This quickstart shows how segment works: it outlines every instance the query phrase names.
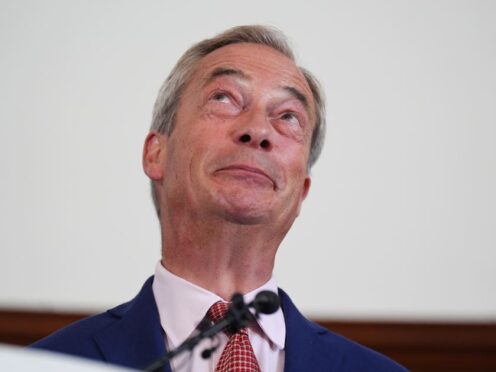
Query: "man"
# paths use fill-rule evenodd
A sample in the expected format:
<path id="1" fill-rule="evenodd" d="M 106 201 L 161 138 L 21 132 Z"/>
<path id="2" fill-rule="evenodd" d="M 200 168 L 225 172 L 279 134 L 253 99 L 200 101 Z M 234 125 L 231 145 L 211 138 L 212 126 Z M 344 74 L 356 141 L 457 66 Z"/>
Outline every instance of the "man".
<path id="1" fill-rule="evenodd" d="M 135 299 L 97 316 L 84 320 L 38 342 L 34 346 L 141 369 L 197 332 L 197 325 L 207 318 L 214 318 L 215 306 L 223 306 L 237 292 L 244 294 L 248 302 L 261 290 L 279 291 L 272 273 L 277 249 L 297 216 L 310 187 L 309 170 L 319 156 L 324 132 L 324 102 L 318 83 L 309 73 L 295 64 L 293 55 L 280 32 L 262 26 L 244 26 L 234 28 L 195 45 L 182 56 L 161 89 L 155 105 L 152 127 L 144 143 L 143 167 L 152 184 L 152 194 L 160 222 L 162 237 L 162 259 L 156 268 L 155 276 L 147 281 Z M 285 293 L 279 289 L 282 309 L 272 315 L 263 315 L 242 334 L 221 333 L 215 340 L 203 343 L 192 352 L 172 361 L 164 370 L 183 371 L 245 370 L 278 371 L 395 371 L 404 369 L 387 358 L 334 334 L 308 321 L 299 313 Z M 238 356 L 229 352 L 240 346 L 254 369 L 235 369 L 229 360 Z M 206 348 L 214 350 L 211 358 L 203 359 L 200 352 Z"/>

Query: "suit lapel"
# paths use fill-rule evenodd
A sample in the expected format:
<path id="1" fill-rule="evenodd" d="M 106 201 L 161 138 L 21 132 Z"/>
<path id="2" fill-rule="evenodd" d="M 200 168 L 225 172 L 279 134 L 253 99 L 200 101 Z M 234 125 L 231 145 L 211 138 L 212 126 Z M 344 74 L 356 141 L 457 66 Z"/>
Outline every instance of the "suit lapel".
<path id="1" fill-rule="evenodd" d="M 147 280 L 139 294 L 130 302 L 108 311 L 117 319 L 113 324 L 97 333 L 94 338 L 106 360 L 111 363 L 136 368 L 143 368 L 162 356 L 166 353 L 164 338 L 152 289 L 153 276 Z M 320 339 L 326 330 L 308 321 L 296 308 L 286 293 L 280 289 L 279 294 L 284 315 L 286 327 L 285 356 L 284 372 L 298 372 L 309 370 L 315 372 L 332 370 L 332 367 L 338 364 L 341 358 L 340 353 L 326 348 Z M 161 372 L 171 372 L 170 365 L 165 365 Z"/>
<path id="2" fill-rule="evenodd" d="M 139 294 L 129 303 L 108 311 L 114 316 L 119 319 L 110 326 L 97 333 L 94 338 L 101 350 L 106 360 L 111 363 L 142 369 L 166 353 L 164 338 L 152 289 L 153 276 L 147 280 Z M 164 372 L 170 372 L 170 366 L 166 365 L 162 370 Z"/>
<path id="3" fill-rule="evenodd" d="M 289 372 L 312 371 L 312 372 L 327 371 L 333 370 L 333 366 L 337 365 L 341 358 L 340 353 L 325 346 L 321 339 L 328 331 L 307 320 L 297 309 L 285 292 L 279 289 L 279 295 L 281 299 L 281 305 L 284 315 L 286 327 L 285 356 L 284 372 Z"/>

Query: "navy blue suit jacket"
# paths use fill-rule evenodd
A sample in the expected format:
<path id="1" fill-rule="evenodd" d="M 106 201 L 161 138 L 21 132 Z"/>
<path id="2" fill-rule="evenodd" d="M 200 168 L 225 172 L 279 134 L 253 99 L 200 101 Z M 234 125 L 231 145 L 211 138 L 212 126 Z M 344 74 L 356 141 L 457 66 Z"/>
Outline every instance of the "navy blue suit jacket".
<path id="1" fill-rule="evenodd" d="M 153 276 L 145 282 L 138 295 L 131 301 L 116 307 L 104 313 L 74 323 L 35 343 L 32 347 L 65 353 L 133 368 L 143 368 L 166 353 L 163 333 L 152 289 Z M 285 372 L 356 371 L 405 371 L 405 369 L 386 357 L 331 332 L 307 320 L 297 309 L 285 292 L 280 290 L 281 305 L 284 315 L 286 326 L 285 359 Z M 163 372 L 170 372 L 170 367 L 165 365 Z"/>

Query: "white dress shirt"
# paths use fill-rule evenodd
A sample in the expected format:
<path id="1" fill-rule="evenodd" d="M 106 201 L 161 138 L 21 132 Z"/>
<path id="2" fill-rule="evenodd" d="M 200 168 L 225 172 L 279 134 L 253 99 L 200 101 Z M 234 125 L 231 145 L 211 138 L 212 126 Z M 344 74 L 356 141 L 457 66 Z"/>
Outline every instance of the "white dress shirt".
<path id="1" fill-rule="evenodd" d="M 184 341 L 195 333 L 196 328 L 203 319 L 211 306 L 218 301 L 225 301 L 217 295 L 191 283 L 167 271 L 159 261 L 156 267 L 154 281 L 152 287 L 159 314 L 161 325 L 165 333 L 165 342 L 168 351 L 177 347 Z M 258 362 L 262 372 L 283 372 L 284 366 L 284 348 L 286 331 L 283 313 L 280 308 L 276 313 L 269 315 L 260 314 L 257 324 L 249 325 L 248 330 L 248 335 Z M 228 340 L 227 335 L 221 331 L 215 339 L 203 340 L 191 353 L 185 352 L 171 361 L 172 372 L 190 372 L 215 371 L 215 367 Z M 245 302 L 251 302 L 260 290 L 269 290 L 277 293 L 277 285 L 273 276 L 269 281 L 260 287 L 244 295 Z M 200 354 L 205 349 L 218 344 L 217 348 L 210 359 L 203 359 Z"/>

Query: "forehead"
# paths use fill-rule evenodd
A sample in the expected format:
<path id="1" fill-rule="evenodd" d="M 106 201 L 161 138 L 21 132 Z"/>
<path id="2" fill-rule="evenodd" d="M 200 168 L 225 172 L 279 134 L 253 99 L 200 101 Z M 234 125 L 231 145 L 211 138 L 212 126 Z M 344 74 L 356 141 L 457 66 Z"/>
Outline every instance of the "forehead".
<path id="1" fill-rule="evenodd" d="M 304 76 L 294 62 L 283 54 L 267 46 L 250 43 L 236 43 L 220 48 L 207 55 L 201 59 L 196 67 L 191 79 L 190 83 L 202 83 L 210 76 L 212 72 L 220 67 L 234 68 L 241 71 L 252 80 L 258 83 L 262 83 L 268 87 L 280 87 L 284 86 L 291 87 L 303 92 L 313 107 L 313 98 L 311 90 Z"/>

